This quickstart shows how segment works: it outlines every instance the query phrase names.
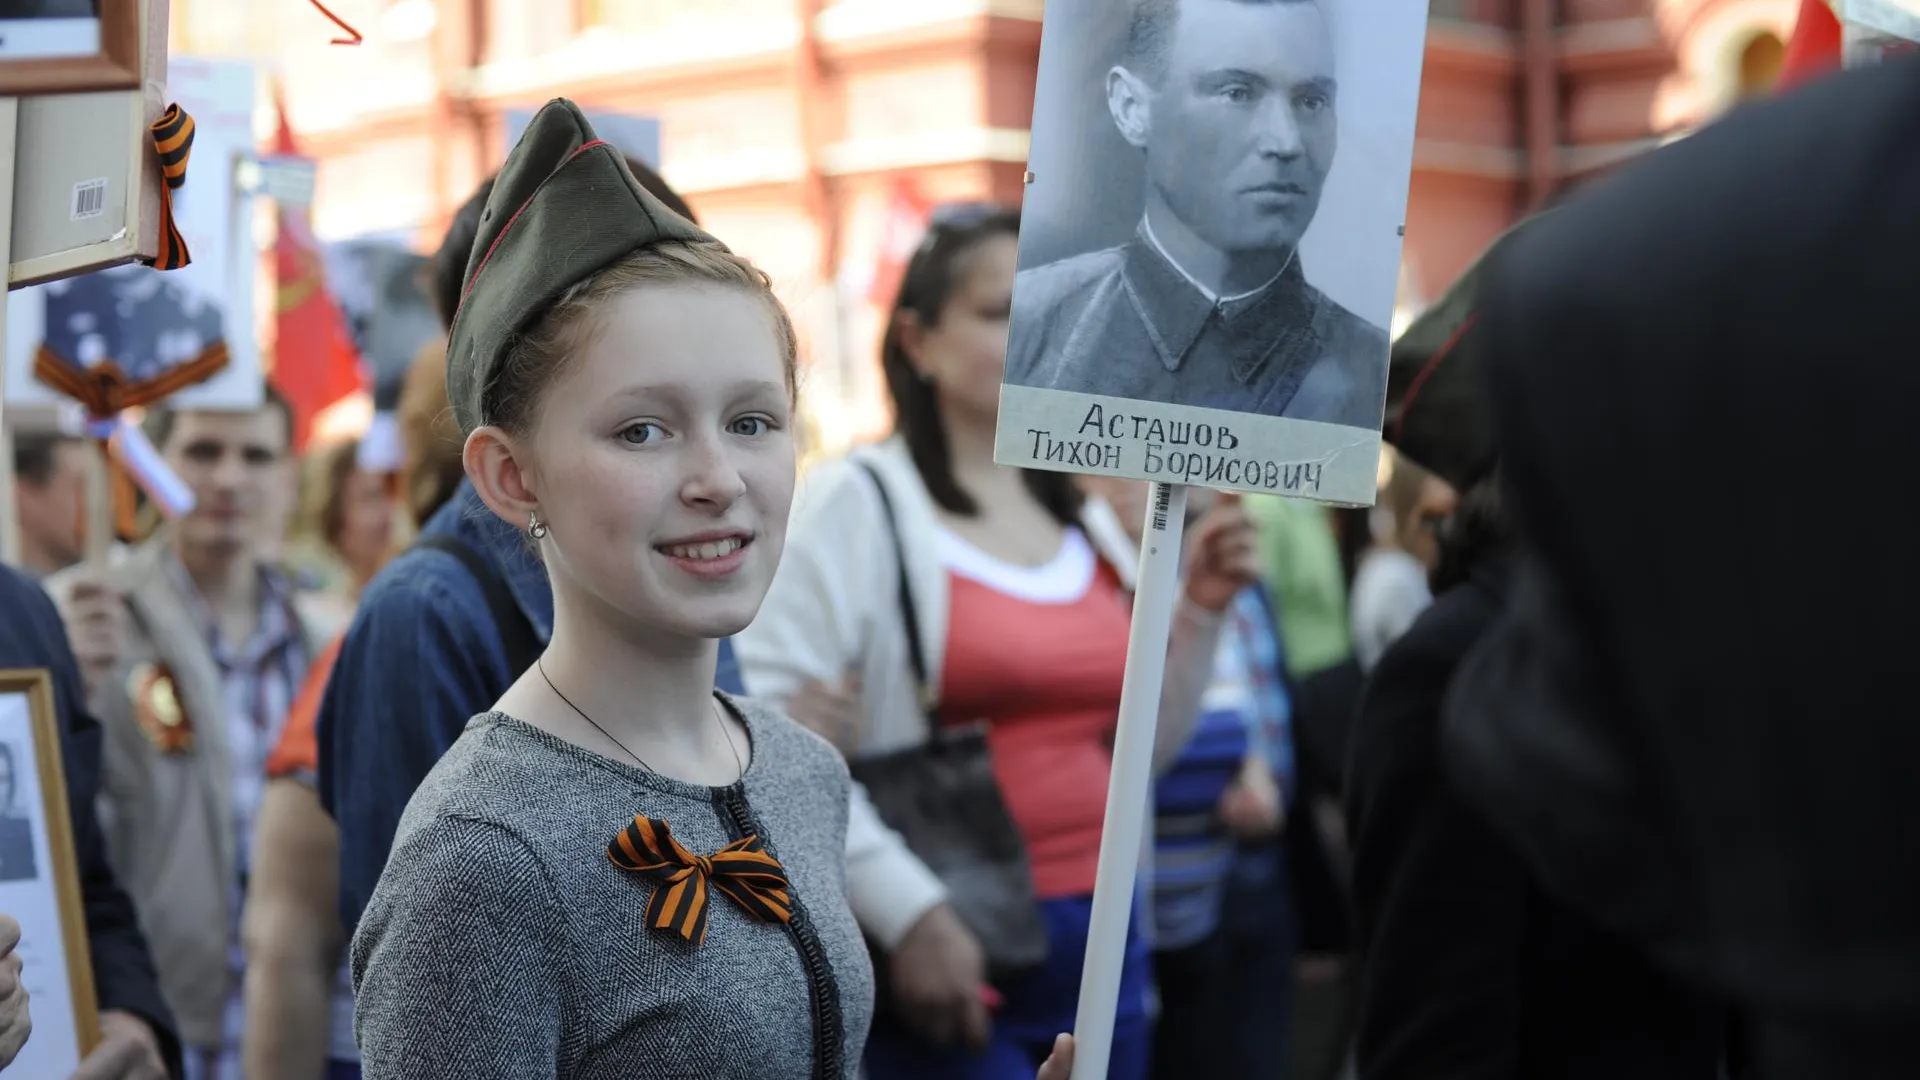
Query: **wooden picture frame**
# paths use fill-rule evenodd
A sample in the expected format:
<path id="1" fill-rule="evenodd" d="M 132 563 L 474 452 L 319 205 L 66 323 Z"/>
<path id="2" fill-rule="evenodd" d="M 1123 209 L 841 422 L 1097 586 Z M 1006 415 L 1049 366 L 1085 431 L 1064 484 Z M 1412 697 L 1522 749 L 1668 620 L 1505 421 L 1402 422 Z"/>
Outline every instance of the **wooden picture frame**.
<path id="1" fill-rule="evenodd" d="M 130 0 L 139 16 L 142 46 L 139 67 L 141 85 L 133 90 L 36 96 L 19 99 L 13 154 L 17 166 L 12 187 L 13 230 L 6 286 L 11 289 L 156 257 L 159 247 L 162 183 L 149 129 L 167 105 L 169 0 Z"/>
<path id="2" fill-rule="evenodd" d="M 0 909 L 21 922 L 22 981 L 32 995 L 34 1032 L 8 1070 L 24 1076 L 68 1076 L 100 1041 L 99 1015 L 50 673 L 44 669 L 0 669 L 0 768 L 6 775 L 0 785 Z"/>
<path id="3" fill-rule="evenodd" d="M 82 13 L 89 4 L 72 0 L 29 0 L 0 6 L 27 17 L 0 15 L 0 95 L 17 96 L 127 89 L 140 86 L 141 33 L 138 0 L 91 0 L 92 16 Z M 75 44 L 84 35 L 92 50 L 78 51 L 88 46 Z M 98 28 L 89 30 L 82 25 L 91 20 Z M 75 9 L 76 15 L 64 18 L 65 9 Z"/>

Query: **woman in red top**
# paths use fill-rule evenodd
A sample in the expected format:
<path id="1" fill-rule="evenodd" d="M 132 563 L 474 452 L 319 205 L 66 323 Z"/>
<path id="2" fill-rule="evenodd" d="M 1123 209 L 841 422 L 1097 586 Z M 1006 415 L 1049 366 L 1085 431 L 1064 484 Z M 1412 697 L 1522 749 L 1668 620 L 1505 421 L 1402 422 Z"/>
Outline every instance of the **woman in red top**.
<path id="1" fill-rule="evenodd" d="M 902 627 L 901 575 L 912 597 L 928 680 L 943 725 L 987 723 L 996 778 L 1027 851 L 1050 942 L 1046 965 L 984 991 L 985 969 L 978 947 L 957 951 L 944 985 L 898 985 L 876 1020 L 866 1059 L 873 1080 L 996 1080 L 1031 1075 L 1055 1032 L 1073 1026 L 1131 621 L 1126 573 L 1135 553 L 1104 503 L 1084 505 L 1071 474 L 998 468 L 992 454 L 1017 255 L 1018 214 L 993 207 L 962 207 L 941 213 L 903 276 L 882 359 L 898 419 L 894 438 L 814 469 L 801 484 L 780 572 L 754 623 L 734 639 L 744 679 L 756 695 L 783 699 L 798 720 L 817 702 L 844 700 L 844 719 L 821 713 L 818 729 L 855 757 L 922 743 L 928 730 Z M 1198 531 L 1184 602 L 1176 610 L 1155 750 L 1163 764 L 1178 756 L 1212 669 L 1222 609 L 1254 576 L 1253 530 L 1237 505 L 1227 505 Z M 1148 1036 L 1148 952 L 1136 934 L 1129 943 L 1109 1076 L 1145 1076 Z"/>

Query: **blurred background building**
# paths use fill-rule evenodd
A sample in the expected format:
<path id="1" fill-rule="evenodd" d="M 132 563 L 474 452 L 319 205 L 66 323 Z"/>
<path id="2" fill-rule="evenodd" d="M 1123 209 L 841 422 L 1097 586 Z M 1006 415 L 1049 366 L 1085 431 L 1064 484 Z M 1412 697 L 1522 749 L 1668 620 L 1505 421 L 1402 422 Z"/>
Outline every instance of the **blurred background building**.
<path id="1" fill-rule="evenodd" d="M 359 46 L 332 45 L 340 30 L 310 1 L 173 0 L 173 50 L 183 54 L 250 57 L 280 85 L 298 152 L 319 161 L 312 226 L 322 241 L 393 235 L 430 249 L 453 210 L 505 156 L 510 116 L 564 93 L 588 110 L 656 119 L 662 171 L 712 230 L 770 271 L 802 328 L 809 408 L 824 449 L 883 431 L 888 422 L 875 359 L 892 248 L 930 204 L 957 199 L 1017 200 L 1022 190 L 1043 0 L 330 0 L 325 6 L 364 36 Z M 1500 230 L 1543 199 L 1677 135 L 1772 84 L 1794 19 L 1794 0 L 1432 0 L 1397 322 L 1440 293 Z M 275 127 L 263 116 L 263 146 Z"/>

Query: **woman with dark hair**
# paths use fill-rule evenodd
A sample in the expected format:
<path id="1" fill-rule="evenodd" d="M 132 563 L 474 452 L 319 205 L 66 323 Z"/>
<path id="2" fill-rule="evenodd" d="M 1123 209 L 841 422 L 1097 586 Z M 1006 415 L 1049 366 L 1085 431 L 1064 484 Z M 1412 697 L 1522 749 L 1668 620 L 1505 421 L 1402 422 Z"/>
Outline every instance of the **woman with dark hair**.
<path id="1" fill-rule="evenodd" d="M 1074 1021 L 1129 628 L 1130 550 L 1111 513 L 1089 514 L 1070 474 L 999 468 L 992 453 L 1017 257 L 1018 215 L 1014 210 L 975 205 L 942 210 L 906 269 L 883 346 L 883 366 L 896 411 L 896 435 L 815 469 L 801 488 L 781 569 L 757 618 L 737 639 L 745 678 L 757 693 L 799 705 L 815 687 L 858 679 L 858 700 L 841 715 L 815 715 L 813 724 L 857 762 L 914 750 L 948 730 L 985 722 L 994 780 L 1028 864 L 1047 939 L 1044 963 L 1012 971 L 986 962 L 1004 942 L 959 933 L 949 984 L 933 987 L 895 982 L 870 1041 L 866 1064 L 875 1080 L 1031 1076 L 1054 1035 Z M 1228 603 L 1254 576 L 1254 540 L 1243 511 L 1229 503 L 1198 527 L 1184 601 L 1175 614 L 1156 749 L 1161 765 L 1178 756 L 1196 716 Z M 1128 941 L 1110 1076 L 1139 1078 L 1148 1070 L 1148 951 L 1137 932 Z"/>

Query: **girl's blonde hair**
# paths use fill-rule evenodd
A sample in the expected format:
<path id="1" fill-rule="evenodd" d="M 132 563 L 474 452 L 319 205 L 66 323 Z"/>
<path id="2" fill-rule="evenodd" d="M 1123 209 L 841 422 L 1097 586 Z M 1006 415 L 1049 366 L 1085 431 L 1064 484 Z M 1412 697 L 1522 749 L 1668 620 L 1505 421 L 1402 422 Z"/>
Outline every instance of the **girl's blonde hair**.
<path id="1" fill-rule="evenodd" d="M 715 242 L 664 241 L 637 250 L 565 291 L 529 330 L 518 336 L 482 402 L 483 422 L 516 434 L 525 430 L 536 413 L 545 389 L 564 373 L 567 364 L 584 348 L 601 326 L 597 314 L 610 298 L 651 285 L 701 283 L 737 287 L 763 300 L 773 315 L 783 354 L 784 371 L 790 395 L 796 387 L 797 341 L 790 317 L 774 293 L 769 277 L 747 260 Z"/>

